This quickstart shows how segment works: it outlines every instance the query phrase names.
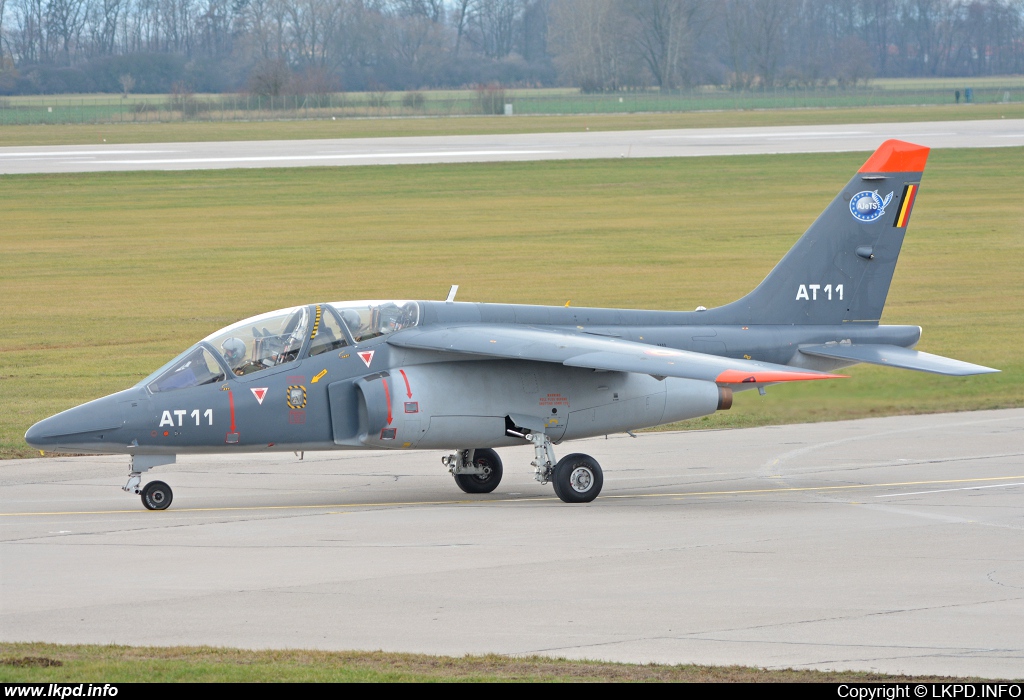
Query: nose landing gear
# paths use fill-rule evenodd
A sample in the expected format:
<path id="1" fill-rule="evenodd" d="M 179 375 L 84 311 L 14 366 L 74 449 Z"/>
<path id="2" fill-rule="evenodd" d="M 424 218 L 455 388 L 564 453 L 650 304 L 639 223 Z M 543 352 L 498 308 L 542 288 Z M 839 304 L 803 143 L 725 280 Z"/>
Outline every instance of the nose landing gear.
<path id="1" fill-rule="evenodd" d="M 155 466 L 173 464 L 176 460 L 175 456 L 149 455 L 131 455 L 129 478 L 122 490 L 139 495 L 145 508 L 149 510 L 163 510 L 169 507 L 173 498 L 172 490 L 167 484 L 161 481 L 152 481 L 145 486 L 141 486 L 141 474 Z"/>

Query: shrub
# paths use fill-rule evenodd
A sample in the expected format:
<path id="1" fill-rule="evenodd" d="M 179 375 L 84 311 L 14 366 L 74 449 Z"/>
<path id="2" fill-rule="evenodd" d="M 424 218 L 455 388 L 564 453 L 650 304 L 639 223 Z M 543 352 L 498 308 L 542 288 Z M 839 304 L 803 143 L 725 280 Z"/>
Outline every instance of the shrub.
<path id="1" fill-rule="evenodd" d="M 500 83 L 491 83 L 487 85 L 479 85 L 475 88 L 477 96 L 477 102 L 482 114 L 503 114 L 506 101 L 506 90 Z"/>
<path id="2" fill-rule="evenodd" d="M 425 102 L 425 97 L 423 93 L 419 91 L 409 91 L 404 94 L 402 100 L 403 106 L 409 109 L 419 110 L 423 109 Z"/>

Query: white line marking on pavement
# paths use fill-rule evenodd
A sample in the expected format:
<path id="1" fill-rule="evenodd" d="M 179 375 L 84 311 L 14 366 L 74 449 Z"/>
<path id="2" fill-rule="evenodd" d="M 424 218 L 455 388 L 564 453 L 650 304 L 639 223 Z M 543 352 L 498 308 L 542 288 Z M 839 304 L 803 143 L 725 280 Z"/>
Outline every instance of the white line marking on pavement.
<path id="1" fill-rule="evenodd" d="M 869 135 L 873 132 L 863 131 L 843 131 L 839 132 L 768 132 L 740 133 L 712 134 L 693 134 L 663 135 L 653 136 L 652 139 L 677 139 L 681 138 L 690 139 L 748 138 L 794 138 L 817 137 L 851 136 Z"/>
<path id="2" fill-rule="evenodd" d="M 1008 483 L 1003 484 L 946 489 L 890 494 L 876 495 L 875 498 L 885 498 L 905 496 L 916 495 L 923 495 L 946 492 L 970 490 L 975 490 L 1019 486 L 1023 485 L 1019 483 Z"/>
<path id="3" fill-rule="evenodd" d="M 319 160 L 367 159 L 378 158 L 419 158 L 483 156 L 508 155 L 506 156 L 548 154 L 560 152 L 555 150 L 481 150 L 479 151 L 433 151 L 398 153 L 332 154 L 283 156 L 224 157 L 208 158 L 131 159 L 102 161 L 97 159 L 94 163 L 115 165 L 126 164 L 175 164 L 252 162 Z"/>
<path id="4" fill-rule="evenodd" d="M 96 155 L 104 156 L 119 155 L 134 155 L 168 153 L 176 152 L 172 150 L 100 150 L 94 151 L 76 150 L 74 151 L 21 152 L 0 152 L 0 158 L 33 157 L 58 157 Z"/>

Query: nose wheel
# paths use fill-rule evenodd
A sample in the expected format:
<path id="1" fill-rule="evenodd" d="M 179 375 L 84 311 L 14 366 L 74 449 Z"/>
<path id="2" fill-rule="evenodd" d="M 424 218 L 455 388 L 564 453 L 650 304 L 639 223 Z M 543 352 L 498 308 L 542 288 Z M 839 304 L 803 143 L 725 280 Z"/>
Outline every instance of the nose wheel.
<path id="1" fill-rule="evenodd" d="M 172 501 L 173 495 L 171 488 L 165 483 L 161 481 L 152 481 L 142 488 L 140 493 L 142 502 L 145 507 L 150 510 L 163 510 L 168 508 Z"/>

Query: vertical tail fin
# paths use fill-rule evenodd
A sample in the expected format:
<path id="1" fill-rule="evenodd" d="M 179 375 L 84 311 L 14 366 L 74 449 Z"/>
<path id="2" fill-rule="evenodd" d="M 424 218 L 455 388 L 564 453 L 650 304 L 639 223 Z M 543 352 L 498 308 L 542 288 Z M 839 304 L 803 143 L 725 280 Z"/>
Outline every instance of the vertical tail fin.
<path id="1" fill-rule="evenodd" d="M 760 324 L 806 324 L 877 323 L 881 315 L 930 148 L 896 140 L 889 140 L 882 144 L 763 281 L 749 294 L 737 301 L 707 312 L 718 322 Z"/>

